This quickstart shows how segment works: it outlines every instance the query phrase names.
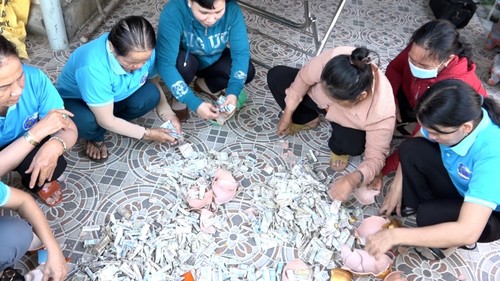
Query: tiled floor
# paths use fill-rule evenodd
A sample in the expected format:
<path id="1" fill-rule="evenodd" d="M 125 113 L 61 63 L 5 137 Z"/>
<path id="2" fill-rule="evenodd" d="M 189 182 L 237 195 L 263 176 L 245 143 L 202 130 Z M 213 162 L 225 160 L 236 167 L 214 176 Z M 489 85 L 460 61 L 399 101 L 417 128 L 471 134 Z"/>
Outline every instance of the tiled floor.
<path id="1" fill-rule="evenodd" d="M 100 164 L 89 161 L 82 152 L 83 146 L 81 142 L 66 153 L 68 164 L 63 203 L 52 209 L 42 206 L 58 240 L 64 247 L 64 253 L 75 261 L 86 255 L 82 243 L 85 238 L 80 236 L 82 226 L 105 223 L 118 208 L 125 207 L 131 210 L 144 210 L 154 213 L 176 198 L 176 194 L 162 185 L 165 175 L 150 168 L 178 151 L 173 147 L 135 140 L 110 133 L 106 139 L 111 155 L 107 162 Z M 274 167 L 287 165 L 288 161 L 283 155 L 284 151 L 275 132 L 279 110 L 266 86 L 266 68 L 258 65 L 256 79 L 245 88 L 250 95 L 249 103 L 224 127 L 215 127 L 193 115 L 183 127 L 196 151 L 203 152 L 214 150 L 244 155 L 255 153 L 258 164 L 240 178 L 242 188 L 246 188 L 269 177 L 263 168 L 268 165 Z M 406 0 L 348 0 L 326 48 L 337 45 L 365 46 L 380 53 L 382 69 L 405 46 L 413 30 L 433 18 L 426 1 Z M 411 250 L 397 256 L 393 269 L 403 271 L 408 280 L 500 280 L 500 242 L 489 244 L 480 244 L 476 250 L 470 252 L 458 250 L 450 257 L 441 261 L 423 261 Z M 311 57 L 300 50 L 315 53 L 314 41 L 305 32 L 293 30 L 244 10 L 248 26 L 253 58 L 263 65 L 272 66 L 280 64 L 300 66 Z M 302 156 L 310 150 L 319 152 L 319 163 L 315 164 L 315 170 L 334 175 L 327 167 L 329 150 L 326 144 L 329 134 L 329 125 L 323 121 L 317 129 L 288 138 L 290 148 L 296 156 Z M 75 38 L 71 43 L 71 49 L 52 53 L 44 40 L 28 38 L 29 63 L 43 69 L 54 81 L 72 50 L 82 44 Z M 94 35 L 108 30 L 119 18 L 133 14 L 145 16 L 156 26 L 165 0 L 123 0 Z M 478 74 L 484 82 L 488 79 L 488 67 L 496 53 L 482 49 L 487 32 L 476 16 L 461 33 L 473 47 Z M 258 266 L 270 266 L 275 259 L 285 261 L 297 256 L 297 250 L 285 247 L 277 247 L 270 251 L 262 252 L 252 247 L 240 261 Z M 262 0 L 250 2 L 294 21 L 302 21 L 302 0 Z M 311 0 L 311 13 L 316 16 L 320 36 L 324 34 L 336 8 L 336 1 Z M 147 126 L 160 125 L 161 121 L 153 112 L 135 121 Z M 241 193 L 228 205 L 228 209 L 237 209 L 249 204 Z M 383 199 L 380 195 L 374 206 L 363 207 L 365 216 L 375 214 Z M 27 258 L 18 266 L 26 269 L 32 267 L 34 258 Z M 16 175 L 10 174 L 3 179 L 12 184 L 20 185 Z M 487 86 L 489 93 L 498 97 L 500 88 Z M 346 169 L 352 171 L 359 158 Z M 160 198 L 155 204 L 151 203 L 150 197 Z M 404 223 L 410 226 L 414 223 L 411 219 Z M 393 178 L 386 178 L 386 187 Z M 369 280 L 368 276 L 356 280 Z"/>

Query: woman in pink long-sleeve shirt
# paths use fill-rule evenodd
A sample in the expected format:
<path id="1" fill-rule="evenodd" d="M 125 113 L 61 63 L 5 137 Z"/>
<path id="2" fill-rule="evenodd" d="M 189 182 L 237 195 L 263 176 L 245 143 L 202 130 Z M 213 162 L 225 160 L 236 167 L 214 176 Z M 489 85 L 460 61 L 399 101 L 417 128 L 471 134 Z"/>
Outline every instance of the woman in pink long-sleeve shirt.
<path id="1" fill-rule="evenodd" d="M 355 171 L 339 178 L 330 187 L 329 194 L 332 199 L 346 200 L 354 188 L 364 184 L 369 184 L 380 171 L 388 154 L 395 124 L 395 106 L 391 85 L 385 76 L 376 65 L 372 63 L 369 57 L 370 52 L 367 48 L 339 47 L 325 51 L 310 60 L 301 70 L 285 66 L 277 66 L 270 70 L 267 78 L 269 87 L 275 99 L 283 111 L 278 127 L 278 135 L 294 133 L 299 128 L 314 128 L 319 122 L 319 114 L 324 114 L 326 119 L 332 124 L 332 135 L 329 141 L 329 147 L 332 152 L 332 159 L 341 159 L 345 156 L 361 155 L 364 151 L 364 156 L 362 161 Z M 344 157 L 345 161 L 332 161 L 331 166 L 333 170 L 340 170 L 346 167 L 348 163 L 348 157 Z"/>

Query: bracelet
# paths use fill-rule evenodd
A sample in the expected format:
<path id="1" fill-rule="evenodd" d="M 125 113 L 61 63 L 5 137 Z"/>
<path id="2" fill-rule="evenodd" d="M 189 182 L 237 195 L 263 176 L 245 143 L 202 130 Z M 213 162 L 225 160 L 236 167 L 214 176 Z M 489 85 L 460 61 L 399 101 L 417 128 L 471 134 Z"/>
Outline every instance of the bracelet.
<path id="1" fill-rule="evenodd" d="M 360 181 L 357 187 L 359 188 L 362 184 L 364 181 L 364 175 L 361 171 L 357 169 L 357 170 L 354 171 L 357 172 L 360 174 Z"/>
<path id="2" fill-rule="evenodd" d="M 34 139 L 29 133 L 27 130 L 23 136 L 26 141 L 30 144 L 34 146 L 38 146 L 39 144 L 39 142 Z"/>
<path id="3" fill-rule="evenodd" d="M 149 129 L 147 128 L 145 128 L 144 133 L 141 139 L 141 140 L 145 140 L 146 139 L 146 135 L 147 135 Z"/>
<path id="4" fill-rule="evenodd" d="M 66 152 L 67 151 L 67 147 L 65 141 L 59 137 L 55 136 L 54 136 L 50 138 L 49 141 L 52 140 L 56 140 L 60 142 L 62 144 L 63 148 L 63 152 Z"/>

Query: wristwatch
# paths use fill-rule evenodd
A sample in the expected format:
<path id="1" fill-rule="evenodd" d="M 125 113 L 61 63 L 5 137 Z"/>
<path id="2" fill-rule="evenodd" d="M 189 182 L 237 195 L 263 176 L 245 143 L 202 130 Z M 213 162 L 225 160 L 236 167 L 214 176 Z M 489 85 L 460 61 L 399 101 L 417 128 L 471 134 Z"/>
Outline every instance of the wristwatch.
<path id="1" fill-rule="evenodd" d="M 24 139 L 30 143 L 31 145 L 35 146 L 39 145 L 39 142 L 34 139 L 29 133 L 27 130 L 24 135 L 23 134 Z"/>

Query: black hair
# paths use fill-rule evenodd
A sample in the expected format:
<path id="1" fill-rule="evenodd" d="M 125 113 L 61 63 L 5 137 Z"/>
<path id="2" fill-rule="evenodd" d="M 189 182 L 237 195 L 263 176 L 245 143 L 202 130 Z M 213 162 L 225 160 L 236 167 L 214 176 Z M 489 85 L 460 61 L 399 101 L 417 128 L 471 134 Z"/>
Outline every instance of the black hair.
<path id="1" fill-rule="evenodd" d="M 481 108 L 485 108 L 492 121 L 498 126 L 500 123 L 500 106 L 498 102 L 492 99 L 481 96 L 469 85 L 461 80 L 451 79 L 440 81 L 431 86 L 422 96 L 417 104 L 415 111 L 419 122 L 424 126 L 440 132 L 437 126 L 450 127 L 457 127 L 469 121 L 474 121 L 476 125 L 481 120 L 482 114 Z"/>
<path id="2" fill-rule="evenodd" d="M 410 41 L 425 49 L 429 54 L 431 56 L 441 62 L 446 60 L 450 55 L 454 54 L 461 58 L 462 57 L 467 58 L 469 67 L 473 64 L 472 57 L 472 52 L 470 46 L 461 39 L 458 29 L 452 23 L 447 20 L 441 19 L 436 19 L 425 24 L 414 32 Z"/>
<path id="3" fill-rule="evenodd" d="M 197 3 L 202 7 L 206 9 L 214 9 L 214 2 L 217 0 L 192 0 L 192 1 Z M 231 1 L 229 0 L 225 0 L 225 2 Z"/>
<path id="4" fill-rule="evenodd" d="M 3 36 L 0 35 L 0 65 L 4 62 L 5 58 L 12 56 L 19 58 L 19 56 L 16 47 L 12 42 L 8 40 Z"/>
<path id="5" fill-rule="evenodd" d="M 363 47 L 358 47 L 349 55 L 339 55 L 334 57 L 327 63 L 322 71 L 321 80 L 324 85 L 332 97 L 339 100 L 347 100 L 354 101 L 364 91 L 370 92 L 374 77 L 372 71 L 371 58 L 368 56 L 371 51 Z"/>
<path id="6" fill-rule="evenodd" d="M 138 16 L 130 16 L 120 20 L 112 29 L 109 34 L 108 38 L 118 56 L 127 56 L 132 51 L 140 51 L 153 50 L 156 46 L 156 37 L 154 29 L 150 23 L 144 17 Z"/>

